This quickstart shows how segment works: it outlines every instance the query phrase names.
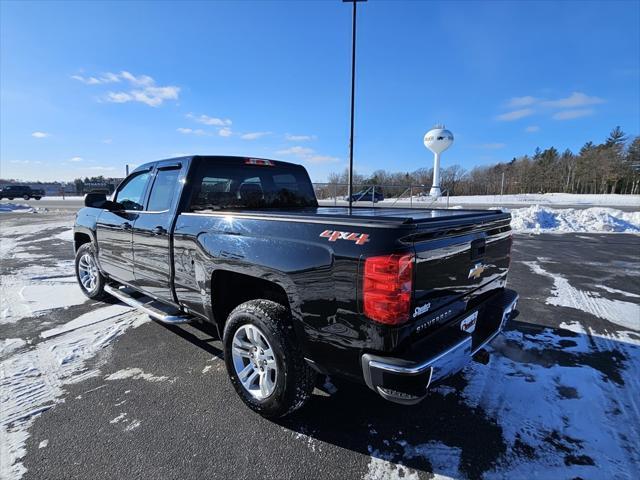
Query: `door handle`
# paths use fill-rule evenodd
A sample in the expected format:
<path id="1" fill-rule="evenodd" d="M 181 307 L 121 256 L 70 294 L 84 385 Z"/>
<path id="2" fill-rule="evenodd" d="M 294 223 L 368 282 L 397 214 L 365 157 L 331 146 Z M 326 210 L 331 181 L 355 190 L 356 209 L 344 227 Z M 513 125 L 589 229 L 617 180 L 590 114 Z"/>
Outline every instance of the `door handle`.
<path id="1" fill-rule="evenodd" d="M 131 230 L 132 226 L 130 223 L 126 222 L 122 224 L 121 224 L 120 228 L 123 230 Z"/>
<path id="2" fill-rule="evenodd" d="M 153 236 L 154 235 L 162 235 L 167 233 L 167 231 L 164 227 L 160 226 L 156 226 L 156 227 L 152 229 Z"/>

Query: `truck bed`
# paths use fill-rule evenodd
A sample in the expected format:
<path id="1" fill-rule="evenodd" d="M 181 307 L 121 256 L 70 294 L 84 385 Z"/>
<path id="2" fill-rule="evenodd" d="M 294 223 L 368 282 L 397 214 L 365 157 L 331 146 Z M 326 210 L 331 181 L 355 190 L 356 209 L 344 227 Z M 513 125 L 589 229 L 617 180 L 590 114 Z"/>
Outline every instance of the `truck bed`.
<path id="1" fill-rule="evenodd" d="M 194 212 L 200 214 L 209 214 L 230 215 L 246 217 L 272 218 L 276 220 L 291 220 L 312 222 L 360 224 L 392 226 L 437 223 L 452 221 L 476 221 L 483 222 L 510 218 L 508 215 L 499 210 L 444 209 L 357 207 L 346 207 L 337 206 L 333 207 L 321 206 L 322 207 L 295 209 L 233 210 L 221 210 L 217 211 L 209 210 Z"/>

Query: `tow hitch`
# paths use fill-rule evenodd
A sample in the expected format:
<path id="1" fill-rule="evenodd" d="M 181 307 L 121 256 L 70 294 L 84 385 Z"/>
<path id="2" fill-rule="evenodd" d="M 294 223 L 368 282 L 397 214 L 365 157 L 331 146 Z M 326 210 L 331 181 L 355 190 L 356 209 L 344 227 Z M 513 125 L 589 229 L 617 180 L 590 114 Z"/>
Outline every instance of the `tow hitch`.
<path id="1" fill-rule="evenodd" d="M 486 365 L 489 363 L 490 359 L 490 354 L 486 349 L 482 348 L 472 356 L 473 361 Z"/>

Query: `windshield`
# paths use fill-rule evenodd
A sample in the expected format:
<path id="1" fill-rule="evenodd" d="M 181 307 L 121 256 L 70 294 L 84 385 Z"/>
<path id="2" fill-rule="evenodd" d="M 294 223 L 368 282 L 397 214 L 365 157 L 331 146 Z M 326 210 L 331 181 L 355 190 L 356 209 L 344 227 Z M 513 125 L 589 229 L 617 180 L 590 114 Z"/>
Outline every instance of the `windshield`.
<path id="1" fill-rule="evenodd" d="M 233 165 L 216 162 L 203 161 L 198 168 L 198 172 L 194 179 L 194 189 L 191 202 L 191 210 L 253 209 L 317 207 L 317 203 L 312 185 L 306 171 L 301 167 L 289 165 L 255 165 L 239 164 Z"/>

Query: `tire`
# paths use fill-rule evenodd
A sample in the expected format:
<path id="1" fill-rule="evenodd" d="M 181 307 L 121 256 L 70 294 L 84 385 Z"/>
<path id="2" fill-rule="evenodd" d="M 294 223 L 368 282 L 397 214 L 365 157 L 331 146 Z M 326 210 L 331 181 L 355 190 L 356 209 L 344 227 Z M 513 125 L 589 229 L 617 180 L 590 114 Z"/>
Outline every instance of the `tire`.
<path id="1" fill-rule="evenodd" d="M 35 200 L 39 200 L 42 198 L 40 196 L 36 196 L 35 198 L 34 196 Z"/>
<path id="2" fill-rule="evenodd" d="M 309 400 L 314 387 L 316 374 L 307 364 L 295 340 L 289 312 L 283 305 L 269 300 L 251 300 L 240 305 L 231 312 L 224 327 L 223 342 L 226 368 L 232 384 L 240 397 L 249 408 L 267 418 L 274 418 L 286 416 L 301 407 Z M 263 351 L 261 347 L 255 352 L 253 360 L 244 354 L 252 350 L 245 345 L 251 345 L 249 337 L 245 336 L 244 341 L 239 343 L 248 330 L 257 331 L 262 337 L 252 345 L 268 346 Z M 258 352 L 264 352 L 265 366 L 262 373 L 255 368 L 247 375 L 241 374 L 255 361 L 260 362 Z M 255 374 L 259 374 L 254 381 L 257 392 L 247 389 L 240 379 L 239 374 L 244 377 L 245 382 Z M 264 378 L 266 383 L 271 385 L 270 393 L 264 395 L 262 388 Z M 234 348 L 234 343 L 243 347 Z M 233 354 L 239 351 L 244 355 Z"/>
<path id="3" fill-rule="evenodd" d="M 29 200 L 30 198 L 30 196 L 28 195 L 23 195 L 23 199 L 25 200 Z"/>
<path id="4" fill-rule="evenodd" d="M 7 196 L 8 200 L 12 200 L 15 198 L 13 197 L 8 197 Z"/>
<path id="5" fill-rule="evenodd" d="M 78 248 L 75 260 L 75 271 L 78 284 L 84 295 L 93 300 L 102 300 L 108 296 L 104 291 L 104 287 L 106 283 L 104 276 L 100 272 L 97 266 L 95 249 L 92 243 L 85 243 Z M 93 278 L 93 282 L 88 281 L 86 275 Z M 84 273 L 88 268 L 91 272 Z"/>

